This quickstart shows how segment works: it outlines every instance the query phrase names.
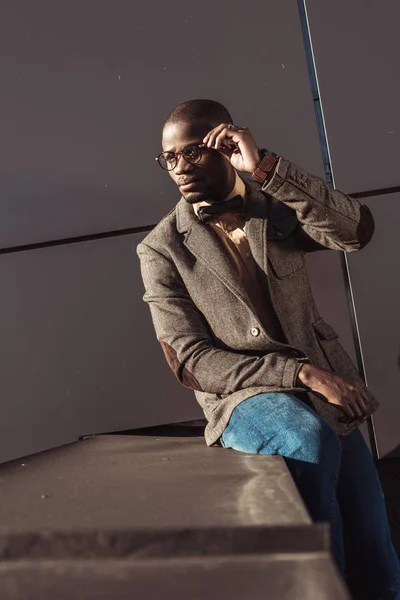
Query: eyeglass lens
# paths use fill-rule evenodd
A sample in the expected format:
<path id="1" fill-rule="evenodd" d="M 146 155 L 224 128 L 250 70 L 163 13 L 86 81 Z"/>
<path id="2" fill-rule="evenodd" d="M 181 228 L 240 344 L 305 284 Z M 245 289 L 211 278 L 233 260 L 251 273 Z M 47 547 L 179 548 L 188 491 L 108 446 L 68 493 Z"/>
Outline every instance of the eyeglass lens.
<path id="1" fill-rule="evenodd" d="M 177 165 L 179 153 L 177 154 L 173 152 L 165 152 L 160 154 L 158 162 L 163 169 L 168 170 L 173 170 Z M 200 147 L 196 145 L 190 145 L 183 148 L 182 153 L 183 156 L 186 161 L 192 164 L 196 163 L 200 160 L 202 155 L 202 151 Z"/>

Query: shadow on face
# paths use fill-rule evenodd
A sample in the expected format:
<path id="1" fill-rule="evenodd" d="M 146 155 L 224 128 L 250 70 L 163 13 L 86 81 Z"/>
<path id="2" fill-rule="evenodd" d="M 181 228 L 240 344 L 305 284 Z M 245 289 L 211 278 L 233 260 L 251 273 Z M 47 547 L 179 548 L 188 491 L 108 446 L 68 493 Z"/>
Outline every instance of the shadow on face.
<path id="1" fill-rule="evenodd" d="M 221 153 L 213 149 L 203 148 L 201 160 L 195 164 L 189 163 L 180 155 L 176 168 L 169 173 L 179 189 L 183 197 L 191 204 L 203 201 L 213 202 L 221 200 L 227 196 L 233 188 L 235 181 L 235 172 L 228 159 Z M 214 127 L 204 123 L 191 123 L 181 122 L 167 124 L 163 130 L 162 141 L 163 151 L 178 152 L 182 151 L 185 146 L 192 144 L 201 144 L 204 137 Z"/>

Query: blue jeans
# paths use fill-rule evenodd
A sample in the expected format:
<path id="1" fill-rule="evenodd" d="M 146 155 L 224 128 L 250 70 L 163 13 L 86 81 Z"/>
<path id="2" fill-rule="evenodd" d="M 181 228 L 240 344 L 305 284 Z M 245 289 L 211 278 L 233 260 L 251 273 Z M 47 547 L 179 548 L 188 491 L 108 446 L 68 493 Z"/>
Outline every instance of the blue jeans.
<path id="1" fill-rule="evenodd" d="M 256 454 L 280 455 L 284 458 L 313 521 L 325 521 L 330 523 L 332 552 L 343 577 L 350 571 L 349 586 L 357 598 L 364 600 L 400 600 L 400 569 L 398 557 L 392 543 L 381 484 L 370 452 L 359 429 L 346 436 L 338 436 L 334 431 L 312 408 L 293 395 L 285 393 L 261 393 L 243 401 L 234 409 L 229 422 L 220 439 L 223 447 Z"/>

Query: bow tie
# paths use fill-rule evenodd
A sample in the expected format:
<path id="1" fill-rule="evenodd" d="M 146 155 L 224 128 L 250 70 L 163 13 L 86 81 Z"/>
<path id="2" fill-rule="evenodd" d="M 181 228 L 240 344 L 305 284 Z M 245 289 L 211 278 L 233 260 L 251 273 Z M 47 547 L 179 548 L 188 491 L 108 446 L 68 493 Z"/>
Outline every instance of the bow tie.
<path id="1" fill-rule="evenodd" d="M 198 209 L 198 216 L 200 220 L 205 224 L 217 215 L 227 212 L 231 212 L 240 213 L 244 214 L 244 199 L 241 195 L 237 195 L 226 201 L 216 202 L 208 206 L 207 205 L 203 206 Z"/>

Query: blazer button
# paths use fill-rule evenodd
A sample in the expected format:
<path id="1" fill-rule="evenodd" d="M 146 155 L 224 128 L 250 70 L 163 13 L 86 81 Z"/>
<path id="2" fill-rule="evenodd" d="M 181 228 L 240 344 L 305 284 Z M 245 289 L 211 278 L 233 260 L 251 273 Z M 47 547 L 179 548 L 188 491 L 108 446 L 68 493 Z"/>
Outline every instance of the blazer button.
<path id="1" fill-rule="evenodd" d="M 259 328 L 255 327 L 251 329 L 251 334 L 254 336 L 258 336 L 260 332 Z"/>

